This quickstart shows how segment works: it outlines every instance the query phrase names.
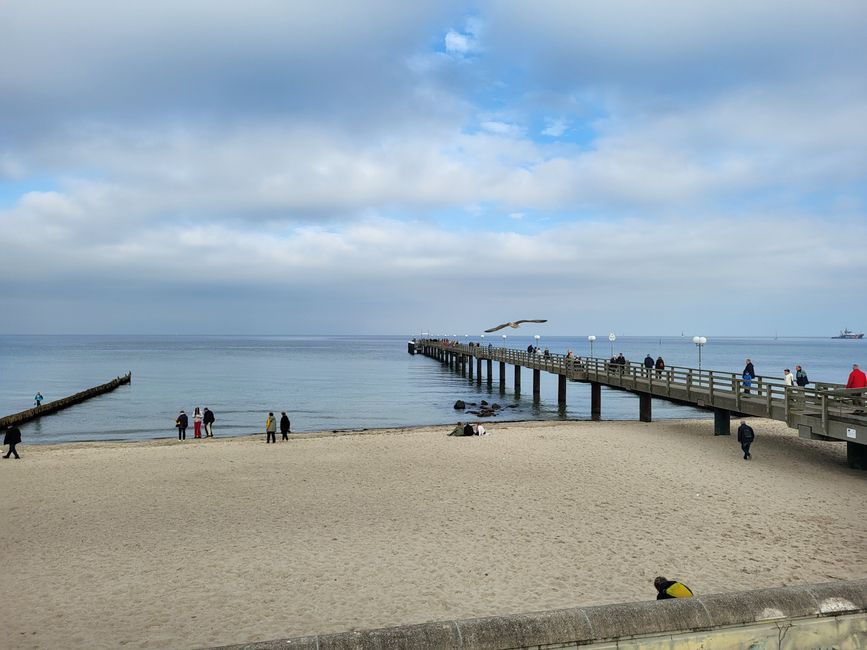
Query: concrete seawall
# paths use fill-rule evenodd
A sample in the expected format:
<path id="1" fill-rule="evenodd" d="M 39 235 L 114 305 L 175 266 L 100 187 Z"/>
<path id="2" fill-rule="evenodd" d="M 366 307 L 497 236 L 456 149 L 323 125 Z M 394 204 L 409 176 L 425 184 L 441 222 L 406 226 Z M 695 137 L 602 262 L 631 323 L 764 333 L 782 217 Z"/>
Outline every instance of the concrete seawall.
<path id="1" fill-rule="evenodd" d="M 18 425 L 45 415 L 51 414 L 113 390 L 122 385 L 131 383 L 131 371 L 125 375 L 116 378 L 104 384 L 82 391 L 70 396 L 46 403 L 40 406 L 0 418 L 0 427 Z"/>
<path id="2" fill-rule="evenodd" d="M 222 647 L 222 650 L 383 650 L 387 649 L 456 650 L 564 649 L 568 648 L 665 650 L 728 649 L 772 650 L 835 649 L 839 650 L 867 648 L 867 579 L 860 580 L 707 595 L 689 599 L 641 602 L 576 608 L 507 616 L 427 623 L 371 630 L 292 638 Z"/>

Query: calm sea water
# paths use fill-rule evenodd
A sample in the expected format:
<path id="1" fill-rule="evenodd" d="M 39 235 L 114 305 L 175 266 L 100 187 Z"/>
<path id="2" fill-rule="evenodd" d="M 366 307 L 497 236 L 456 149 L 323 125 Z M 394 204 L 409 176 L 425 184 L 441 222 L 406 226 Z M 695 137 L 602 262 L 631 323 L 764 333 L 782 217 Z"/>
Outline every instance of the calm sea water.
<path id="1" fill-rule="evenodd" d="M 406 336 L 294 336 L 272 337 L 202 336 L 0 336 L 0 414 L 5 415 L 31 407 L 36 390 L 50 401 L 102 383 L 129 370 L 134 374 L 131 385 L 21 427 L 27 444 L 90 440 L 131 440 L 175 437 L 174 418 L 182 407 L 190 414 L 195 406 L 208 406 L 216 413 L 216 435 L 237 435 L 262 431 L 267 411 L 288 411 L 294 432 L 453 423 L 461 417 L 451 408 L 457 399 L 477 402 L 482 399 L 512 406 L 496 419 L 589 419 L 589 385 L 569 382 L 566 411 L 558 410 L 556 378 L 542 373 L 542 402 L 532 403 L 530 370 L 522 378 L 523 395 L 516 399 L 512 391 L 513 371 L 508 367 L 506 392 L 500 394 L 496 369 L 493 387 L 479 386 L 428 358 L 406 354 Z M 824 339 L 728 339 L 710 339 L 702 352 L 702 368 L 740 372 L 747 356 L 753 360 L 758 375 L 781 377 L 783 369 L 801 363 L 813 381 L 845 382 L 853 361 L 867 364 L 867 342 Z M 661 354 L 668 365 L 697 366 L 698 352 L 690 337 L 618 337 L 613 349 L 634 361 Z M 637 419 L 638 399 L 624 392 L 603 390 L 603 419 Z M 561 353 L 571 348 L 578 356 L 590 353 L 586 336 L 578 337 L 543 337 L 539 345 Z M 705 412 L 654 400 L 654 419 L 709 417 Z M 594 345 L 595 356 L 609 357 L 612 349 L 604 335 Z M 508 336 L 508 347 L 526 348 L 533 336 Z"/>

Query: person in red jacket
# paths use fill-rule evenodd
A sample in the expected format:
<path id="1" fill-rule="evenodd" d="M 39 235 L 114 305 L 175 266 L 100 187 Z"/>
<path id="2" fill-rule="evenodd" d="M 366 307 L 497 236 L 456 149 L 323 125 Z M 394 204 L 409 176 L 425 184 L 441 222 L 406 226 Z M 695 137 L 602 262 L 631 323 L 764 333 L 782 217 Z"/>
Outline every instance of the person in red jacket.
<path id="1" fill-rule="evenodd" d="M 867 388 L 867 375 L 861 370 L 859 368 L 858 364 L 853 364 L 853 369 L 848 378 L 846 389 L 857 388 Z M 863 406 L 863 401 L 861 397 L 861 393 L 853 393 L 853 404 L 859 409 L 854 412 L 857 414 L 864 412 L 859 408 Z"/>

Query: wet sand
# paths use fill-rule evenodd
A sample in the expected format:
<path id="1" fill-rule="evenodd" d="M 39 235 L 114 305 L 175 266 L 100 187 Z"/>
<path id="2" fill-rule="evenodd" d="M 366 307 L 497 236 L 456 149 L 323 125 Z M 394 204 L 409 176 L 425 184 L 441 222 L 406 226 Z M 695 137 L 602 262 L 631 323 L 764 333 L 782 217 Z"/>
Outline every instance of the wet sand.
<path id="1" fill-rule="evenodd" d="M 0 593 L 0 646 L 7 648 L 190 648 L 343 630 L 654 598 L 652 578 L 659 574 L 679 578 L 699 593 L 867 577 L 862 551 L 867 547 L 867 473 L 846 468 L 844 444 L 802 441 L 781 423 L 751 419 L 757 434 L 752 461 L 743 461 L 735 437 L 713 437 L 710 421 L 526 423 L 491 423 L 489 437 L 449 438 L 450 426 L 338 435 L 307 434 L 266 446 L 264 436 L 184 442 L 88 443 L 19 447 L 23 460 L 0 460 L 2 494 L 0 542 L 6 554 Z"/>

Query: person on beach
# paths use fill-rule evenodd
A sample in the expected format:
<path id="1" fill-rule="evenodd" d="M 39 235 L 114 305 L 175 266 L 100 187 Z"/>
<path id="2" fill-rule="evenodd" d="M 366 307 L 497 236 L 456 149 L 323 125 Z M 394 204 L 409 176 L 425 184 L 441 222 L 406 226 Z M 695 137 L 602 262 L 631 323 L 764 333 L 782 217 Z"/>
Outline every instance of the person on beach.
<path id="1" fill-rule="evenodd" d="M 215 421 L 215 417 L 212 411 L 207 407 L 205 407 L 203 413 L 203 423 L 206 437 L 213 437 L 213 424 Z"/>
<path id="2" fill-rule="evenodd" d="M 678 598 L 689 598 L 693 597 L 693 593 L 687 586 L 680 582 L 676 581 L 671 581 L 661 576 L 654 578 L 654 586 L 657 591 L 656 600 Z"/>
<path id="3" fill-rule="evenodd" d="M 273 412 L 269 412 L 265 425 L 266 433 L 266 443 L 270 443 L 272 442 L 276 444 L 276 435 L 277 423 L 275 418 Z"/>
<path id="4" fill-rule="evenodd" d="M 665 368 L 665 364 L 663 359 L 660 355 L 655 362 L 656 374 L 657 378 L 661 378 L 662 372 Z"/>
<path id="5" fill-rule="evenodd" d="M 744 390 L 744 394 L 750 394 L 752 384 L 752 380 L 755 376 L 755 372 L 754 367 L 750 359 L 748 358 L 745 363 L 745 367 L 743 371 L 742 375 Z"/>
<path id="6" fill-rule="evenodd" d="M 791 372 L 787 367 L 784 371 L 784 379 L 786 387 L 793 387 L 797 384 L 794 376 Z"/>
<path id="7" fill-rule="evenodd" d="M 741 445 L 744 454 L 743 459 L 747 460 L 751 459 L 750 447 L 753 442 L 755 437 L 754 431 L 743 419 L 737 431 L 737 440 Z"/>
<path id="8" fill-rule="evenodd" d="M 199 439 L 201 438 L 202 423 L 203 417 L 199 407 L 195 407 L 193 416 L 194 430 L 194 438 Z"/>
<path id="9" fill-rule="evenodd" d="M 807 375 L 800 365 L 796 365 L 796 371 L 795 376 L 797 385 L 801 387 L 806 387 L 810 383 Z"/>
<path id="10" fill-rule="evenodd" d="M 37 391 L 36 395 L 34 397 L 34 404 L 36 408 L 40 407 L 43 400 L 44 399 L 41 393 Z"/>
<path id="11" fill-rule="evenodd" d="M 451 432 L 447 436 L 463 436 L 463 422 L 458 422 Z"/>
<path id="12" fill-rule="evenodd" d="M 867 375 L 860 369 L 858 364 L 853 364 L 853 369 L 848 378 L 846 386 L 847 389 L 858 388 L 867 388 Z M 854 406 L 859 407 L 853 414 L 860 414 L 864 412 L 860 409 L 863 405 L 863 401 L 861 397 L 862 393 L 854 393 L 852 396 Z"/>
<path id="13" fill-rule="evenodd" d="M 13 426 L 6 429 L 3 444 L 9 447 L 7 454 L 3 455 L 7 460 L 12 454 L 17 459 L 21 459 L 15 447 L 21 442 L 21 433 L 19 427 Z"/>
<path id="14" fill-rule="evenodd" d="M 468 423 L 465 424 L 463 431 L 463 436 L 471 436 L 475 435 L 475 432 L 472 424 L 468 422 Z"/>
<path id="15" fill-rule="evenodd" d="M 188 417 L 182 409 L 176 419 L 175 425 L 178 429 L 178 440 L 186 440 L 186 432 L 188 425 Z"/>
<path id="16" fill-rule="evenodd" d="M 282 440 L 288 440 L 288 434 L 290 431 L 290 421 L 286 413 L 287 412 L 281 412 L 280 426 L 280 430 L 282 435 Z"/>
<path id="17" fill-rule="evenodd" d="M 480 436 L 484 436 L 488 434 L 483 424 L 480 423 L 476 426 L 475 431 L 476 435 Z"/>

